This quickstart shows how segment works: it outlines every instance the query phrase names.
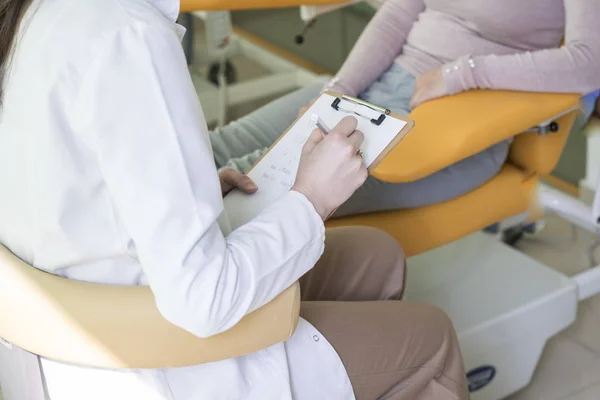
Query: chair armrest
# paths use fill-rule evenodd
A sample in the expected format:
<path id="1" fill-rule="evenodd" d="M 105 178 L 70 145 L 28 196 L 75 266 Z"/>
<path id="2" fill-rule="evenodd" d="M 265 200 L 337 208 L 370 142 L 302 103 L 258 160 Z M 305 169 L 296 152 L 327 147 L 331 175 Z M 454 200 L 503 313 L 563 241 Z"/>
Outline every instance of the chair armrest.
<path id="1" fill-rule="evenodd" d="M 180 7 L 180 12 L 203 11 L 236 10 L 251 9 L 274 8 L 279 8 L 292 7 L 304 5 L 326 5 L 342 3 L 348 0 L 181 0 Z"/>
<path id="2" fill-rule="evenodd" d="M 73 281 L 47 273 L 26 264 L 0 244 L 0 338 L 29 352 L 59 361 L 92 367 L 145 369 L 182 367 L 223 360 L 252 353 L 288 339 L 295 330 L 299 316 L 300 300 L 299 283 L 295 284 L 265 306 L 248 315 L 232 329 L 207 339 L 201 339 L 173 325 L 163 318 L 156 307 L 153 295 L 149 287 L 103 285 Z"/>
<path id="3" fill-rule="evenodd" d="M 427 102 L 414 109 L 410 116 L 415 122 L 415 127 L 407 136 L 378 166 L 372 174 L 377 178 L 384 181 L 397 183 L 414 181 L 423 178 L 459 161 L 486 149 L 491 146 L 575 109 L 579 106 L 580 95 L 481 90 L 473 90 Z"/>

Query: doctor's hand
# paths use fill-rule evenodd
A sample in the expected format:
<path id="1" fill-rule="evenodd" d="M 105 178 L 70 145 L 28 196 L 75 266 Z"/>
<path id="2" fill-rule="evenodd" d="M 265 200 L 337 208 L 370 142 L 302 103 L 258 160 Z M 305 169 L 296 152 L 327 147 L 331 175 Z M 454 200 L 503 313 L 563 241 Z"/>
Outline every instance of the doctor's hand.
<path id="1" fill-rule="evenodd" d="M 232 189 L 238 189 L 247 194 L 255 193 L 258 189 L 257 185 L 248 177 L 233 169 L 229 168 L 225 168 L 219 171 L 219 176 L 221 187 L 222 195 L 223 197 L 229 193 Z"/>
<path id="2" fill-rule="evenodd" d="M 410 107 L 414 108 L 426 101 L 444 96 L 448 94 L 445 82 L 444 80 L 442 68 L 437 68 L 420 75 L 416 80 L 416 84 L 414 93 L 410 103 Z"/>
<path id="3" fill-rule="evenodd" d="M 313 132 L 303 148 L 296 179 L 292 189 L 305 195 L 314 206 L 324 221 L 331 213 L 345 202 L 366 180 L 368 173 L 361 155 L 359 153 L 360 147 L 364 140 L 364 135 L 357 129 L 357 120 L 353 117 L 346 117 L 327 135 L 317 129 Z"/>

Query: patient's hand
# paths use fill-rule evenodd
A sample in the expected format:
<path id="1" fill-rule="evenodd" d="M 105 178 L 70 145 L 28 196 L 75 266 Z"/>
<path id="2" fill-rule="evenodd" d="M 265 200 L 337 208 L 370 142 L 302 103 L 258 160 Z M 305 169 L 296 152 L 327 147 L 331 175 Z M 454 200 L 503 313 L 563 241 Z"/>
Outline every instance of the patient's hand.
<path id="1" fill-rule="evenodd" d="M 445 82 L 444 80 L 442 68 L 437 68 L 420 75 L 416 80 L 416 84 L 414 93 L 410 103 L 410 107 L 414 108 L 422 103 L 426 101 L 444 96 L 448 94 Z"/>
<path id="2" fill-rule="evenodd" d="M 229 193 L 232 189 L 238 189 L 245 193 L 250 194 L 255 193 L 258 189 L 257 185 L 248 177 L 233 169 L 229 168 L 223 168 L 219 173 L 222 195 L 223 197 Z"/>

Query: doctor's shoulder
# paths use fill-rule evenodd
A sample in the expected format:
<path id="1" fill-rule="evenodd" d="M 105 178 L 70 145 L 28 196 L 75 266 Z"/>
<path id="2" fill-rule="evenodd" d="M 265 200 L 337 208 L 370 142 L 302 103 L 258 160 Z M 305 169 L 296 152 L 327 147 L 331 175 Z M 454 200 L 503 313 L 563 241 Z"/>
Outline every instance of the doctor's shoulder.
<path id="1" fill-rule="evenodd" d="M 79 52 L 93 51 L 101 43 L 125 32 L 135 31 L 141 35 L 162 32 L 175 32 L 175 21 L 177 17 L 179 1 L 161 0 L 34 0 L 31 14 L 33 18 L 34 26 L 43 27 L 47 35 L 42 36 L 44 42 L 52 47 L 60 47 L 67 48 L 71 57 L 76 57 Z M 174 10 L 173 4 L 178 5 Z"/>
<path id="2" fill-rule="evenodd" d="M 28 57 L 29 61 L 36 64 L 43 63 L 46 70 L 43 74 L 58 84 L 62 81 L 68 81 L 70 87 L 79 84 L 84 79 L 94 74 L 93 69 L 112 69 L 112 65 L 104 62 L 107 56 L 112 60 L 119 60 L 120 56 L 132 52 L 145 53 L 152 58 L 158 56 L 148 49 L 159 42 L 174 46 L 179 43 L 176 21 L 178 9 L 171 10 L 173 4 L 179 5 L 179 1 L 155 0 L 34 0 L 29 20 L 26 25 L 23 35 L 30 40 L 23 41 L 23 46 L 28 48 L 27 54 L 35 54 L 35 61 Z M 52 73 L 47 70 L 56 71 Z"/>

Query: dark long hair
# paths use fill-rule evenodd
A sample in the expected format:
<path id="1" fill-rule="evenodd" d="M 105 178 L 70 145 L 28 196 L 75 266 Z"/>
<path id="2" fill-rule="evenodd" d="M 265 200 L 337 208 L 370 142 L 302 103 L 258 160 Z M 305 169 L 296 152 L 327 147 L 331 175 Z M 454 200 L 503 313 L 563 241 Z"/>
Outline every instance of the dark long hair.
<path id="1" fill-rule="evenodd" d="M 0 106 L 2 105 L 3 95 L 3 90 L 2 85 L 7 71 L 13 44 L 16 36 L 20 21 L 25 11 L 31 0 L 0 0 Z"/>

